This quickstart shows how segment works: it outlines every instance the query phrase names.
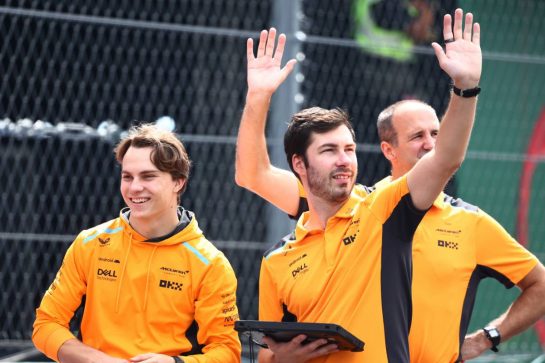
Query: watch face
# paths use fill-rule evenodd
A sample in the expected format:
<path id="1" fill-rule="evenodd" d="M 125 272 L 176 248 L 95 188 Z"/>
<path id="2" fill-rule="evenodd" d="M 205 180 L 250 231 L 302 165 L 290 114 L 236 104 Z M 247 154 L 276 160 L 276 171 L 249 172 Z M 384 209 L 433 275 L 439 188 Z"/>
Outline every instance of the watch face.
<path id="1" fill-rule="evenodd" d="M 491 338 L 495 338 L 499 336 L 498 331 L 495 329 L 491 329 L 493 330 L 489 330 L 489 333 Z"/>

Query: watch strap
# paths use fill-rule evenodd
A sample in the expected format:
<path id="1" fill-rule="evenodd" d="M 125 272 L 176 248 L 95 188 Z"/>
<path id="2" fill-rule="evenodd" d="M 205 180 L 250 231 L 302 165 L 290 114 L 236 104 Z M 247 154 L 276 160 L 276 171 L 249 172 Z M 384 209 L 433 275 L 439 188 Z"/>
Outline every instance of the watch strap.
<path id="1" fill-rule="evenodd" d="M 501 336 L 497 328 L 495 327 L 486 327 L 482 329 L 484 333 L 488 340 L 492 343 L 492 347 L 490 349 L 494 352 L 498 352 L 498 345 L 500 344 L 501 340 Z"/>
<path id="2" fill-rule="evenodd" d="M 463 90 L 453 85 L 452 88 L 453 93 L 458 96 L 466 98 L 470 98 L 475 97 L 481 92 L 481 88 L 477 87 L 469 89 L 465 89 Z"/>

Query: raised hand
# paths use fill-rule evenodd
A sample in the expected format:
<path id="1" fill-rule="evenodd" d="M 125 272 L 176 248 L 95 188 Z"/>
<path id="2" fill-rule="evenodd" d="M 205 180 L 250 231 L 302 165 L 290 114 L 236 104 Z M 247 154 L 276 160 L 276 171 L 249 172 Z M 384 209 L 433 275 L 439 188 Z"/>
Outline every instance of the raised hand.
<path id="1" fill-rule="evenodd" d="M 253 39 L 249 38 L 247 41 L 247 66 L 248 70 L 247 74 L 248 88 L 248 92 L 266 92 L 272 94 L 287 77 L 294 67 L 296 60 L 294 59 L 289 60 L 285 66 L 281 69 L 281 63 L 286 41 L 286 36 L 282 33 L 278 38 L 278 43 L 275 51 L 276 29 L 272 27 L 269 31 L 265 30 L 261 30 L 257 52 L 257 56 L 254 56 L 253 47 Z"/>
<path id="2" fill-rule="evenodd" d="M 473 23 L 473 16 L 470 12 L 465 15 L 465 27 L 462 26 L 463 20 L 463 9 L 456 9 L 454 17 L 454 25 L 450 15 L 445 15 L 444 20 L 443 33 L 446 51 L 437 43 L 432 43 L 433 47 L 441 68 L 452 78 L 455 86 L 461 89 L 469 89 L 478 86 L 481 75 L 482 67 L 482 57 L 480 45 L 480 27 L 478 23 Z"/>

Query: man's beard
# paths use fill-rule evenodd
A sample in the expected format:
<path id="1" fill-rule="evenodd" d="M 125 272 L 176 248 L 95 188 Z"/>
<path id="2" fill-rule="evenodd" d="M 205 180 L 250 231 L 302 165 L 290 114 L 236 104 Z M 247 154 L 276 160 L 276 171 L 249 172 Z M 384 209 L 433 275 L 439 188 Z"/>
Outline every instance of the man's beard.
<path id="1" fill-rule="evenodd" d="M 354 185 L 354 173 L 349 168 L 339 168 L 325 175 L 315 168 L 309 165 L 307 169 L 309 192 L 318 197 L 330 203 L 338 203 L 343 202 L 349 197 Z M 339 185 L 334 182 L 333 174 L 334 175 L 338 173 L 350 174 L 350 178 L 346 180 L 346 185 Z"/>

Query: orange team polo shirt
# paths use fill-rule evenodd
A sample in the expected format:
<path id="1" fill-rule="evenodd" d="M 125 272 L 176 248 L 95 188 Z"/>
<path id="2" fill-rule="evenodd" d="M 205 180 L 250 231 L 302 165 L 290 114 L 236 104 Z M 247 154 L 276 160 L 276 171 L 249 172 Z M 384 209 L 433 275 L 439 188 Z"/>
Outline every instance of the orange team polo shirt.
<path id="1" fill-rule="evenodd" d="M 425 216 L 415 234 L 413 241 L 413 319 L 409 337 L 411 362 L 415 363 L 440 362 L 460 362 L 460 349 L 467 331 L 473 308 L 479 282 L 484 278 L 493 277 L 508 288 L 512 287 L 528 274 L 538 263 L 538 259 L 510 236 L 500 224 L 480 209 L 457 199 L 442 194 Z"/>
<path id="2" fill-rule="evenodd" d="M 525 277 L 538 264 L 538 259 L 509 235 L 501 225 L 478 207 L 441 193 L 424 217 L 415 232 L 413 242 L 413 275 L 412 288 L 413 314 L 409 337 L 410 358 L 412 363 L 447 362 L 452 363 L 460 360 L 460 349 L 467 331 L 474 304 L 478 286 L 481 280 L 488 277 L 493 277 L 509 289 Z M 369 194 L 373 189 L 358 184 L 353 191 L 363 197 Z M 308 210 L 304 191 L 300 185 L 301 204 L 300 211 Z M 375 184 L 375 188 L 382 188 L 392 181 L 390 176 Z"/>
<path id="3" fill-rule="evenodd" d="M 409 361 L 408 337 L 411 315 L 411 242 L 414 232 L 425 212 L 416 210 L 413 205 L 408 190 L 406 178 L 402 177 L 364 198 L 355 190 L 349 199 L 334 216 L 328 220 L 325 230 L 307 230 L 304 226 L 308 219 L 308 211 L 299 219 L 293 240 L 285 239 L 266 253 L 262 261 L 260 280 L 259 320 L 316 322 L 333 323 L 340 325 L 365 342 L 365 352 L 340 352 L 309 361 L 315 363 L 375 363 L 388 362 L 403 363 Z"/>
<path id="4" fill-rule="evenodd" d="M 479 283 L 484 278 L 491 277 L 503 284 L 507 288 L 511 288 L 526 276 L 538 263 L 538 259 L 514 239 L 509 234 L 497 221 L 474 205 L 441 193 L 422 220 L 415 233 L 413 240 L 413 315 L 409 338 L 411 363 L 447 362 L 451 363 L 461 361 L 460 352 L 472 313 Z M 388 176 L 374 186 L 380 188 L 392 181 Z M 359 193 L 364 196 L 367 190 L 359 186 Z"/>

